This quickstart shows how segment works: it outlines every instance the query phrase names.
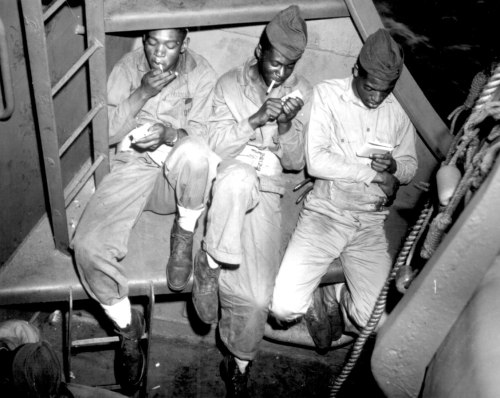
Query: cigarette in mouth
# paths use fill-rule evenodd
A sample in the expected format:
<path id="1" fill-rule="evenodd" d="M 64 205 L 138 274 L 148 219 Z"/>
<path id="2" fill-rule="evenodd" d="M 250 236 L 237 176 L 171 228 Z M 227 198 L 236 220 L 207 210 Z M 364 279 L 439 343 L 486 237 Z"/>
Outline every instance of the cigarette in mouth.
<path id="1" fill-rule="evenodd" d="M 163 65 L 161 64 L 159 64 L 159 68 L 162 73 L 163 73 Z"/>
<path id="2" fill-rule="evenodd" d="M 267 94 L 268 96 L 276 83 L 274 80 L 272 80 L 266 92 L 266 96 Z"/>

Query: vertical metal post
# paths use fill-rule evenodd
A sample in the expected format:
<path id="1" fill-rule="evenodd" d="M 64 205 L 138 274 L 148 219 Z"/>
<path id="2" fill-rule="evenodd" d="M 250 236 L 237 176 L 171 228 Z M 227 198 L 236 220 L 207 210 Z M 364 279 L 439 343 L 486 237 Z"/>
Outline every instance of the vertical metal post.
<path id="1" fill-rule="evenodd" d="M 66 251 L 69 246 L 69 236 L 59 153 L 59 148 L 54 109 L 51 92 L 52 92 L 45 29 L 40 1 L 22 0 L 22 4 L 31 74 L 41 141 L 49 201 L 52 225 L 54 235 L 55 247 L 62 251 Z"/>
<path id="2" fill-rule="evenodd" d="M 93 54 L 89 61 L 90 89 L 91 94 L 92 108 L 100 104 L 106 104 L 107 92 L 107 77 L 105 47 L 104 12 L 103 0 L 85 0 L 85 18 L 87 47 L 93 46 L 95 40 L 103 45 Z M 92 121 L 92 126 L 94 161 L 101 156 L 105 159 L 95 170 L 95 185 L 98 186 L 102 179 L 109 171 L 109 147 L 107 107 L 103 106 Z"/>

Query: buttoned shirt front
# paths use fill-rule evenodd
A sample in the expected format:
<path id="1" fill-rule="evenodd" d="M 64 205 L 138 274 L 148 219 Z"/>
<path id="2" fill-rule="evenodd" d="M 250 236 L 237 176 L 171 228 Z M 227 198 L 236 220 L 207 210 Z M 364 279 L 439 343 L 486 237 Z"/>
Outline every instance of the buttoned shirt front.
<path id="1" fill-rule="evenodd" d="M 386 196 L 378 185 L 371 182 L 377 173 L 370 167 L 371 159 L 356 155 L 366 142 L 377 142 L 387 144 L 393 147 L 392 155 L 396 162 L 397 169 L 394 175 L 403 184 L 409 183 L 416 173 L 417 161 L 415 146 L 415 129 L 407 115 L 392 93 L 375 109 L 368 109 L 355 94 L 352 87 L 353 77 L 342 79 L 333 79 L 325 81 L 315 86 L 310 120 L 306 137 L 306 160 L 309 174 L 316 177 L 314 196 L 332 199 L 341 196 L 348 201 L 358 201 L 363 205 L 380 203 Z"/>

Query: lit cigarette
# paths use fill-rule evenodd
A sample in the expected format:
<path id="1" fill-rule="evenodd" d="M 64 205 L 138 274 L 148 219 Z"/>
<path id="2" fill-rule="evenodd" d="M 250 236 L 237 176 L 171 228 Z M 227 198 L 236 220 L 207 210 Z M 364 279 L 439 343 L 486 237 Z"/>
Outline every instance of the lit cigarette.
<path id="1" fill-rule="evenodd" d="M 268 96 L 276 83 L 274 80 L 272 80 L 266 92 L 266 96 L 267 94 Z"/>
<path id="2" fill-rule="evenodd" d="M 163 73 L 163 65 L 161 64 L 159 64 L 159 68 L 162 73 Z"/>

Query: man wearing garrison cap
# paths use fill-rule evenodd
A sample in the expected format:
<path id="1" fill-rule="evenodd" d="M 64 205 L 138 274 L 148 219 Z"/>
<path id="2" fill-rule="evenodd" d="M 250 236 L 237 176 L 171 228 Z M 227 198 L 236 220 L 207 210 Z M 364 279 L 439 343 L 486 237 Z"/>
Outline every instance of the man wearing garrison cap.
<path id="1" fill-rule="evenodd" d="M 306 157 L 308 173 L 315 178 L 314 188 L 305 201 L 299 220 L 288 246 L 276 280 L 271 311 L 278 320 L 288 322 L 304 316 L 311 335 L 319 350 L 328 350 L 333 340 L 338 340 L 344 331 L 356 333 L 367 323 L 377 298 L 389 273 L 392 263 L 384 230 L 384 223 L 389 212 L 388 207 L 393 199 L 399 184 L 408 184 L 414 176 L 417 168 L 415 145 L 415 130 L 407 115 L 392 93 L 403 67 L 403 51 L 386 30 L 381 29 L 368 37 L 361 50 L 351 78 L 325 80 L 315 87 L 310 120 L 306 136 Z M 340 259 L 346 282 L 318 288 L 321 279 L 334 259 Z"/>
<path id="2" fill-rule="evenodd" d="M 2 397 L 43 398 L 115 398 L 124 397 L 124 395 L 100 388 L 71 383 L 66 384 L 63 377 L 61 364 L 55 350 L 48 342 L 41 340 L 40 332 L 38 328 L 30 323 L 23 320 L 12 319 L 0 323 L 0 389 Z"/>
<path id="3" fill-rule="evenodd" d="M 193 302 L 200 319 L 207 323 L 216 323 L 218 319 L 218 298 L 220 299 L 221 315 L 219 323 L 220 338 L 231 354 L 225 358 L 224 365 L 228 396 L 246 396 L 249 364 L 255 356 L 263 336 L 275 277 L 279 266 L 282 239 L 280 200 L 286 188 L 282 170 L 301 170 L 304 166 L 304 135 L 312 89 L 308 81 L 293 72 L 296 64 L 302 56 L 307 44 L 307 28 L 297 6 L 291 6 L 276 15 L 267 25 L 255 50 L 255 54 L 242 65 L 221 76 L 215 87 L 213 110 L 209 122 L 209 140 L 211 147 L 223 160 L 219 166 L 213 187 L 211 204 L 208 212 L 206 233 L 202 247 L 195 259 L 194 269 Z"/>

